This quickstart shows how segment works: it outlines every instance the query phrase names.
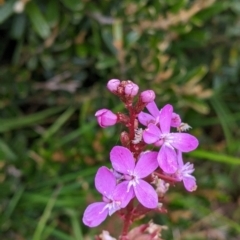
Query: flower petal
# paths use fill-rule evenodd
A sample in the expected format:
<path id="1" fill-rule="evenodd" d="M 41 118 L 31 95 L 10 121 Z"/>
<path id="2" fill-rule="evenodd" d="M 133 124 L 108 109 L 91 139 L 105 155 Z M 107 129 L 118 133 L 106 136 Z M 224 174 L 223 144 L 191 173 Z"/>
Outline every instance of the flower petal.
<path id="1" fill-rule="evenodd" d="M 97 172 L 96 176 L 95 177 L 95 186 L 98 191 L 103 195 L 107 197 L 111 196 L 116 186 L 116 179 L 113 173 L 106 167 L 100 167 Z"/>
<path id="2" fill-rule="evenodd" d="M 172 137 L 171 145 L 175 148 L 181 151 L 182 152 L 189 152 L 196 149 L 198 145 L 199 142 L 198 142 L 197 138 L 187 133 L 171 133 L 171 139 Z"/>
<path id="3" fill-rule="evenodd" d="M 165 145 L 163 145 L 160 150 L 157 157 L 160 168 L 166 173 L 170 174 L 175 173 L 178 167 L 177 158 L 177 157 L 176 153 L 174 149 Z"/>
<path id="4" fill-rule="evenodd" d="M 97 202 L 89 205 L 84 212 L 83 217 L 83 223 L 87 226 L 91 227 L 95 227 L 102 223 L 106 218 L 108 214 L 108 208 L 105 208 L 105 207 L 107 204 L 103 202 Z"/>
<path id="5" fill-rule="evenodd" d="M 156 192 L 152 186 L 150 184 L 143 180 L 139 179 L 139 184 L 137 184 L 134 188 L 135 193 L 138 200 L 141 204 L 147 208 L 151 208 L 152 209 L 157 207 L 158 201 L 158 197 Z"/>
<path id="6" fill-rule="evenodd" d="M 138 116 L 138 119 L 141 124 L 145 126 L 148 126 L 149 123 L 151 123 L 155 124 L 155 118 L 149 114 L 148 113 L 140 112 Z"/>
<path id="7" fill-rule="evenodd" d="M 178 168 L 180 168 L 184 165 L 182 157 L 182 152 L 178 150 L 177 152 L 177 156 Z"/>
<path id="8" fill-rule="evenodd" d="M 173 109 L 172 105 L 168 104 L 166 105 L 161 109 L 159 117 L 160 117 L 159 123 L 160 121 L 160 126 L 162 133 L 169 133 L 170 131 L 170 126 L 172 117 Z"/>
<path id="9" fill-rule="evenodd" d="M 117 171 L 124 174 L 128 174 L 131 172 L 133 172 L 135 166 L 135 162 L 132 154 L 129 149 L 126 148 L 121 146 L 114 146 L 110 153 L 110 158 L 113 168 Z"/>
<path id="10" fill-rule="evenodd" d="M 148 126 L 148 128 L 144 130 L 143 135 L 143 139 L 145 143 L 150 144 L 157 142 L 160 138 L 161 132 L 159 128 L 155 125 L 151 123 Z"/>
<path id="11" fill-rule="evenodd" d="M 113 194 L 113 197 L 114 201 L 118 201 L 121 202 L 121 208 L 125 208 L 133 197 L 135 196 L 134 192 L 132 187 L 131 186 L 128 190 L 128 185 L 129 181 L 124 181 L 120 183 L 119 183 L 116 188 Z"/>
<path id="12" fill-rule="evenodd" d="M 146 107 L 153 117 L 154 116 L 156 118 L 160 117 L 159 116 L 159 110 L 155 102 L 154 101 L 148 104 L 147 105 Z"/>
<path id="13" fill-rule="evenodd" d="M 153 172 L 158 167 L 158 163 L 157 158 L 158 152 L 146 152 L 148 153 L 143 153 L 140 157 L 137 163 L 134 171 L 134 175 L 140 178 L 143 178 L 147 176 Z"/>
<path id="14" fill-rule="evenodd" d="M 183 179 L 184 187 L 185 187 L 187 191 L 191 192 L 196 190 L 197 188 L 196 181 L 195 177 L 191 176 L 192 177 L 184 177 Z"/>

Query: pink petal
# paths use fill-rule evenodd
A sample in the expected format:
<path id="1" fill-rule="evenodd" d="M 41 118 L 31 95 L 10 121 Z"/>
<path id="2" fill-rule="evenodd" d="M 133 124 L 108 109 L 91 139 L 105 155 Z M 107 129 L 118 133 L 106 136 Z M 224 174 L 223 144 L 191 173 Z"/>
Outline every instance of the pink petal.
<path id="1" fill-rule="evenodd" d="M 120 183 L 119 183 L 116 188 L 113 194 L 113 197 L 114 201 L 120 201 L 121 203 L 121 208 L 125 208 L 133 197 L 135 196 L 134 192 L 132 187 L 128 189 L 128 185 L 129 181 L 124 181 Z"/>
<path id="2" fill-rule="evenodd" d="M 163 145 L 160 150 L 157 157 L 160 168 L 166 173 L 170 174 L 175 173 L 178 167 L 177 161 L 177 157 L 176 153 L 174 149 L 165 145 Z"/>
<path id="3" fill-rule="evenodd" d="M 111 196 L 116 186 L 116 179 L 113 173 L 106 167 L 100 167 L 95 177 L 95 186 L 98 191 L 103 195 L 107 197 Z"/>
<path id="4" fill-rule="evenodd" d="M 191 176 L 192 177 L 184 177 L 183 180 L 184 185 L 187 191 L 191 192 L 196 190 L 197 188 L 196 181 L 195 177 Z"/>
<path id="5" fill-rule="evenodd" d="M 172 116 L 173 111 L 173 107 L 169 104 L 166 105 L 161 109 L 159 117 L 160 117 L 159 123 L 160 121 L 160 126 L 162 133 L 169 133 L 170 131 L 170 127 Z"/>
<path id="6" fill-rule="evenodd" d="M 155 171 L 158 166 L 158 163 L 157 158 L 158 152 L 146 152 L 148 153 L 143 153 L 140 157 L 137 163 L 134 171 L 134 175 L 140 178 L 143 178 L 147 176 L 153 172 L 154 171 Z"/>
<path id="7" fill-rule="evenodd" d="M 149 127 L 143 132 L 143 139 L 145 143 L 150 144 L 157 142 L 160 138 L 161 132 L 159 128 L 155 125 L 151 123 L 147 126 Z"/>
<path id="8" fill-rule="evenodd" d="M 198 141 L 197 138 L 187 133 L 171 133 L 171 139 L 172 137 L 171 145 L 175 148 L 181 151 L 182 152 L 188 152 L 196 149 L 198 145 Z"/>
<path id="9" fill-rule="evenodd" d="M 148 104 L 147 105 L 146 107 L 153 117 L 154 116 L 156 118 L 160 117 L 159 116 L 159 110 L 155 102 L 154 101 Z"/>
<path id="10" fill-rule="evenodd" d="M 113 168 L 117 171 L 124 174 L 128 174 L 134 170 L 135 166 L 135 162 L 132 154 L 129 149 L 126 148 L 121 146 L 114 146 L 110 153 L 110 158 Z"/>
<path id="11" fill-rule="evenodd" d="M 152 186 L 150 184 L 143 180 L 139 179 L 139 184 L 137 184 L 134 188 L 135 193 L 138 200 L 141 204 L 147 208 L 151 208 L 152 209 L 157 207 L 158 201 L 158 197 L 156 192 Z"/>
<path id="12" fill-rule="evenodd" d="M 149 114 L 148 113 L 140 112 L 138 116 L 138 119 L 141 124 L 145 126 L 148 126 L 149 123 L 151 123 L 155 124 L 155 118 Z"/>
<path id="13" fill-rule="evenodd" d="M 181 151 L 177 151 L 177 156 L 178 168 L 180 168 L 184 165 L 182 157 L 182 152 Z"/>
<path id="14" fill-rule="evenodd" d="M 98 203 L 93 203 L 88 206 L 85 211 L 83 215 L 83 223 L 87 226 L 91 227 L 95 227 L 102 223 L 106 218 L 108 214 L 108 209 L 106 208 L 105 210 L 104 208 L 106 205 L 106 203 L 100 202 L 96 202 Z"/>

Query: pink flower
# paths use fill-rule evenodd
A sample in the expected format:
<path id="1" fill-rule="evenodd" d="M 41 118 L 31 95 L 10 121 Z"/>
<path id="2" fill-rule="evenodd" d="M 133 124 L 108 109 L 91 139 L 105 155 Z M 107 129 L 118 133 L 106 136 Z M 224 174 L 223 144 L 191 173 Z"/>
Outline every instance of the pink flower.
<path id="1" fill-rule="evenodd" d="M 118 87 L 120 84 L 120 80 L 118 79 L 112 79 L 108 81 L 107 86 L 107 87 L 109 91 L 115 93 L 113 92 L 117 92 Z"/>
<path id="2" fill-rule="evenodd" d="M 160 112 L 155 102 L 153 101 L 152 100 L 146 107 L 150 113 L 150 114 L 143 112 L 141 112 L 138 116 L 138 118 L 139 122 L 145 126 L 148 126 L 149 123 L 152 123 L 158 125 L 159 123 L 159 116 Z M 173 127 L 178 127 L 181 123 L 181 119 L 179 115 L 173 112 L 171 117 L 171 121 L 170 126 Z"/>
<path id="3" fill-rule="evenodd" d="M 94 227 L 100 224 L 106 219 L 107 215 L 111 216 L 115 212 L 122 208 L 126 207 L 130 200 L 131 200 L 132 196 L 126 193 L 125 189 L 121 186 L 117 185 L 117 183 L 114 175 L 109 169 L 105 167 L 101 167 L 98 171 L 95 178 L 95 186 L 98 191 L 103 195 L 103 201 L 90 204 L 86 209 L 83 215 L 83 220 L 84 224 L 90 227 Z"/>
<path id="4" fill-rule="evenodd" d="M 148 104 L 154 101 L 155 97 L 155 92 L 151 90 L 145 90 L 147 91 L 143 91 L 140 95 L 141 101 L 146 104 Z"/>
<path id="5" fill-rule="evenodd" d="M 143 137 L 144 141 L 148 144 L 153 144 L 156 146 L 161 146 L 160 150 L 157 157 L 159 164 L 160 168 L 165 172 L 170 174 L 176 172 L 177 168 L 178 168 L 177 157 L 175 149 L 176 149 L 182 152 L 188 152 L 193 150 L 197 148 L 198 144 L 198 140 L 193 136 L 189 134 L 185 133 L 170 133 L 170 126 L 173 112 L 173 108 L 170 104 L 166 104 L 161 110 L 159 116 L 159 122 L 160 128 L 154 124 L 150 123 L 145 131 L 144 130 Z"/>
<path id="6" fill-rule="evenodd" d="M 190 164 L 189 162 L 184 165 L 182 158 L 182 153 L 179 151 L 177 151 L 178 168 L 174 175 L 179 181 L 183 181 L 185 189 L 190 192 L 197 190 L 196 179 L 195 177 L 191 175 L 194 171 L 195 170 L 193 164 Z"/>
<path id="7" fill-rule="evenodd" d="M 157 152 L 148 152 L 144 154 L 140 155 L 138 161 L 135 166 L 135 160 L 130 150 L 124 147 L 119 146 L 115 146 L 110 153 L 110 159 L 112 163 L 113 168 L 124 175 L 124 181 L 118 184 L 132 197 L 135 195 L 138 200 L 141 204 L 147 208 L 156 208 L 158 203 L 158 197 L 156 192 L 152 186 L 143 179 L 153 172 L 158 166 L 157 159 L 156 161 L 157 156 Z"/>
<path id="8" fill-rule="evenodd" d="M 111 111 L 107 109 L 100 109 L 102 110 L 98 110 L 95 114 L 95 115 L 97 118 L 97 120 L 99 124 L 102 128 L 106 128 L 106 127 L 115 125 L 117 122 L 118 118 L 116 114 L 115 114 Z"/>

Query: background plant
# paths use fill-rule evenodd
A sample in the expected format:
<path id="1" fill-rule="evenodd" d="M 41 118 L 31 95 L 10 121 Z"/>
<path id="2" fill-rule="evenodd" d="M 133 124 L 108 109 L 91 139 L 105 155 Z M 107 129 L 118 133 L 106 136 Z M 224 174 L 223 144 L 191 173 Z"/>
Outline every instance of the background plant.
<path id="1" fill-rule="evenodd" d="M 155 221 L 170 228 L 164 232 L 165 238 L 182 239 L 237 239 L 239 235 L 239 173 L 239 102 L 239 14 L 240 10 L 238 0 L 220 1 L 209 0 L 133 1 L 79 1 L 75 0 L 21 1 L 25 7 L 21 10 L 14 0 L 2 1 L 0 9 L 0 57 L 1 61 L 0 72 L 1 85 L 0 90 L 0 100 L 1 116 L 0 122 L 1 214 L 1 239 L 81 239 L 83 235 L 92 236 L 99 230 L 88 230 L 81 225 L 81 216 L 86 205 L 97 197 L 92 189 L 94 172 L 105 161 L 113 142 L 118 143 L 116 127 L 103 131 L 96 127 L 94 112 L 103 106 L 117 110 L 122 108 L 113 96 L 102 93 L 109 78 L 131 79 L 144 89 L 148 87 L 155 90 L 160 104 L 171 102 L 183 119 L 193 127 L 192 132 L 200 141 L 200 149 L 188 155 L 196 166 L 199 190 L 186 199 L 180 190 L 169 195 L 170 211 L 166 216 L 156 217 Z"/>

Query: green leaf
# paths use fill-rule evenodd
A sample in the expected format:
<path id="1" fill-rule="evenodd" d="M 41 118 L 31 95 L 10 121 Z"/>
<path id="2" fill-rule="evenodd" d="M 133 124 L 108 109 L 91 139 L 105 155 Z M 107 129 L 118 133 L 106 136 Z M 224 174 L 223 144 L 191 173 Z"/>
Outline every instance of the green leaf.
<path id="1" fill-rule="evenodd" d="M 11 30 L 11 34 L 12 38 L 19 40 L 20 39 L 23 37 L 24 32 L 26 25 L 26 16 L 24 15 L 16 15 L 13 21 L 13 22 Z"/>
<path id="2" fill-rule="evenodd" d="M 213 4 L 208 8 L 204 9 L 198 13 L 194 16 L 193 17 L 193 18 L 197 18 L 203 20 L 201 21 L 205 21 L 207 20 L 211 17 L 225 10 L 229 7 L 230 4 L 227 2 L 222 2 L 218 1 L 220 2 L 216 2 Z"/>
<path id="3" fill-rule="evenodd" d="M 82 3 L 80 2 L 82 1 L 76 0 L 61 0 L 61 1 L 64 5 L 65 7 L 73 11 L 78 11 L 82 9 L 83 7 Z"/>
<path id="4" fill-rule="evenodd" d="M 53 124 L 43 135 L 43 139 L 46 140 L 48 139 L 61 128 L 64 123 L 69 119 L 74 112 L 75 110 L 75 108 L 71 108 L 71 107 L 67 109 Z"/>
<path id="5" fill-rule="evenodd" d="M 232 127 L 235 125 L 233 121 L 232 122 L 230 125 L 227 119 L 228 116 L 228 119 L 232 116 L 230 111 L 229 110 L 227 105 L 222 100 L 220 96 L 214 95 L 211 100 L 212 105 L 216 112 L 220 121 L 221 125 L 223 129 L 227 144 L 229 150 L 231 150 L 232 144 L 234 142 L 233 137 L 232 131 Z M 237 127 L 236 125 L 235 128 Z"/>
<path id="6" fill-rule="evenodd" d="M 9 217 L 10 219 L 10 217 L 16 208 L 17 205 L 24 192 L 24 187 L 21 186 L 20 188 L 19 186 L 17 190 L 11 199 L 6 209 L 5 208 L 4 216 L 5 222 Z"/>
<path id="7" fill-rule="evenodd" d="M 105 57 L 102 59 L 100 59 L 96 65 L 96 68 L 100 70 L 101 69 L 106 69 L 114 66 L 118 63 L 117 62 L 116 58 L 112 57 Z"/>
<path id="8" fill-rule="evenodd" d="M 190 98 L 185 97 L 183 100 L 184 104 L 187 105 L 198 112 L 202 114 L 206 114 L 209 113 L 210 109 L 207 103 L 206 103 L 202 100 L 197 98 L 189 97 Z"/>
<path id="9" fill-rule="evenodd" d="M 34 29 L 38 35 L 44 39 L 46 39 L 50 34 L 51 33 L 50 28 L 43 14 L 40 10 L 38 6 L 32 1 L 27 4 L 26 9 L 27 14 L 31 22 Z"/>
<path id="10" fill-rule="evenodd" d="M 5 159 L 16 160 L 17 158 L 16 154 L 15 154 L 9 146 L 1 139 L 0 140 L 0 159 Z"/>
<path id="11" fill-rule="evenodd" d="M 47 117 L 51 116 L 57 113 L 63 109 L 63 107 L 56 107 L 50 109 L 26 116 L 17 117 L 8 119 L 0 119 L 0 132 L 4 132 L 23 127 L 30 126 L 37 123 L 44 121 Z"/>
<path id="12" fill-rule="evenodd" d="M 171 12 L 176 13 L 182 9 L 184 9 L 185 6 L 187 2 L 186 0 L 176 0 L 178 1 L 174 1 L 174 5 L 173 3 L 170 9 Z"/>
<path id="13" fill-rule="evenodd" d="M 70 218 L 73 231 L 75 238 L 76 239 L 83 239 L 83 236 L 82 231 L 80 227 L 81 225 L 79 221 L 79 217 L 77 213 L 75 213 L 77 212 L 71 209 L 67 209 L 67 211 L 66 211 Z"/>
<path id="14" fill-rule="evenodd" d="M 48 219 L 50 218 L 51 214 L 52 211 L 54 206 L 57 199 L 57 197 L 60 191 L 60 188 L 57 188 L 54 192 L 50 199 L 49 200 L 44 211 L 44 212 L 41 217 L 39 221 L 36 229 L 33 236 L 33 240 L 41 240 L 41 236 L 43 231 L 47 224 Z"/>
<path id="15" fill-rule="evenodd" d="M 50 26 L 52 27 L 56 26 L 59 21 L 60 10 L 59 7 L 59 2 L 55 0 L 50 0 L 52 1 L 48 1 L 46 8 L 46 19 L 49 25 Z"/>
<path id="16" fill-rule="evenodd" d="M 217 162 L 222 163 L 236 165 L 240 165 L 240 158 L 230 156 L 226 155 L 225 155 L 221 153 L 212 152 L 199 149 L 192 152 L 188 153 L 189 156 L 203 159 L 207 159 L 208 160 Z"/>
<path id="17" fill-rule="evenodd" d="M 0 8 L 0 24 L 2 23 L 8 18 L 12 15 L 13 11 L 13 6 L 15 1 L 13 0 L 9 0 L 1 7 Z"/>

